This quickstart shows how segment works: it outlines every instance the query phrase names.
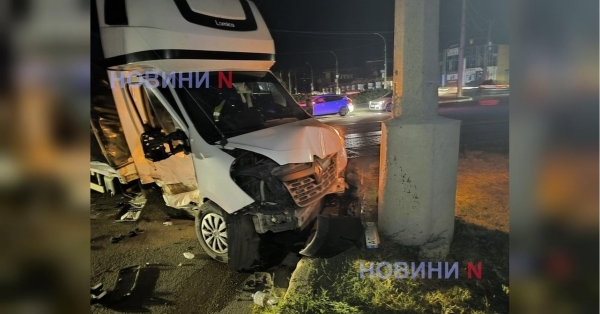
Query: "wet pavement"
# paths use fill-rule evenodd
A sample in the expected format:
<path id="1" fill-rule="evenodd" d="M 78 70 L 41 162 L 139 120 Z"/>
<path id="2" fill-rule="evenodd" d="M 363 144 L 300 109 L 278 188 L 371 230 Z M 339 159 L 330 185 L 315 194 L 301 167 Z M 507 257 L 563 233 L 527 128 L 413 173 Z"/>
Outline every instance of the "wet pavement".
<path id="1" fill-rule="evenodd" d="M 467 150 L 471 150 L 500 153 L 508 153 L 509 125 L 509 98 L 505 96 L 493 97 L 499 102 L 495 105 L 481 105 L 478 100 L 440 105 L 438 114 L 448 118 L 461 120 L 460 148 L 461 153 Z M 356 105 L 357 109 L 353 112 L 344 117 L 333 115 L 316 117 L 321 121 L 336 128 L 344 137 L 349 158 L 354 158 L 379 155 L 381 135 L 381 122 L 391 118 L 391 113 L 368 110 L 365 105 Z"/>

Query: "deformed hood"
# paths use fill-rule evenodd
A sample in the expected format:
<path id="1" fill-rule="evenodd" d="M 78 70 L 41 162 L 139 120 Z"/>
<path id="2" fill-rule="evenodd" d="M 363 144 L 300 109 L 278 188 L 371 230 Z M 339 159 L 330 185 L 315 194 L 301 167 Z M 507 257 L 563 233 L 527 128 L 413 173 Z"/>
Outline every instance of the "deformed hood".
<path id="1" fill-rule="evenodd" d="M 340 151 L 343 147 L 343 141 L 333 127 L 324 124 L 313 118 L 276 126 L 245 134 L 228 139 L 228 146 L 248 150 L 265 156 L 280 164 L 312 162 L 315 155 L 321 158 Z"/>

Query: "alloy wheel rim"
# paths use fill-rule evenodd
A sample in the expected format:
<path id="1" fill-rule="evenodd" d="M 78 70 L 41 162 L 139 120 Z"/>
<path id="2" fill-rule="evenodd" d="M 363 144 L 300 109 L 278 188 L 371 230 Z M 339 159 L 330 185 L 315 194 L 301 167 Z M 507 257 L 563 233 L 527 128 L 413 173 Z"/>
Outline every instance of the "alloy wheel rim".
<path id="1" fill-rule="evenodd" d="M 225 221 L 222 216 L 212 213 L 208 213 L 202 218 L 201 227 L 201 233 L 203 241 L 207 244 L 208 247 L 216 253 L 221 254 L 226 253 L 228 248 L 227 241 L 227 232 L 226 225 Z"/>

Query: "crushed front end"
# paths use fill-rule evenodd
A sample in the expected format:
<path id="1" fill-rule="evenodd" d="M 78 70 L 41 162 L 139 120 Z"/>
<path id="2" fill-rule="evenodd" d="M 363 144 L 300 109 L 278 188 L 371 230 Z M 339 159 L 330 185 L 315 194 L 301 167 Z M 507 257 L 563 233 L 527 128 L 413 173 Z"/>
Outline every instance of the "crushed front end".
<path id="1" fill-rule="evenodd" d="M 337 152 L 323 158 L 314 156 L 313 162 L 279 165 L 270 159 L 258 154 L 250 152 L 243 152 L 236 159 L 232 167 L 231 175 L 235 182 L 249 195 L 257 201 L 244 209 L 244 214 L 251 214 L 256 232 L 262 234 L 269 231 L 276 232 L 306 228 L 317 216 L 323 207 L 323 198 L 328 194 L 344 192 L 346 185 L 343 174 L 346 163 L 345 154 L 340 158 Z"/>

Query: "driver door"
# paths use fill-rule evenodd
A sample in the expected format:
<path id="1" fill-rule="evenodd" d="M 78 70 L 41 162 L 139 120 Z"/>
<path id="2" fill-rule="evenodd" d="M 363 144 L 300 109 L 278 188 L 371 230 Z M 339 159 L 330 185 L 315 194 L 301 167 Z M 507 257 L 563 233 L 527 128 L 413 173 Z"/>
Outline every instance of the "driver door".
<path id="1" fill-rule="evenodd" d="M 188 141 L 188 127 L 169 89 L 158 87 L 149 87 L 144 85 L 136 86 L 128 85 L 126 89 L 134 104 L 144 131 L 140 138 L 143 152 L 146 160 L 153 170 L 151 175 L 157 185 L 161 187 L 166 205 L 173 207 L 184 207 L 191 202 L 200 203 L 199 194 L 192 156 L 189 152 Z"/>

